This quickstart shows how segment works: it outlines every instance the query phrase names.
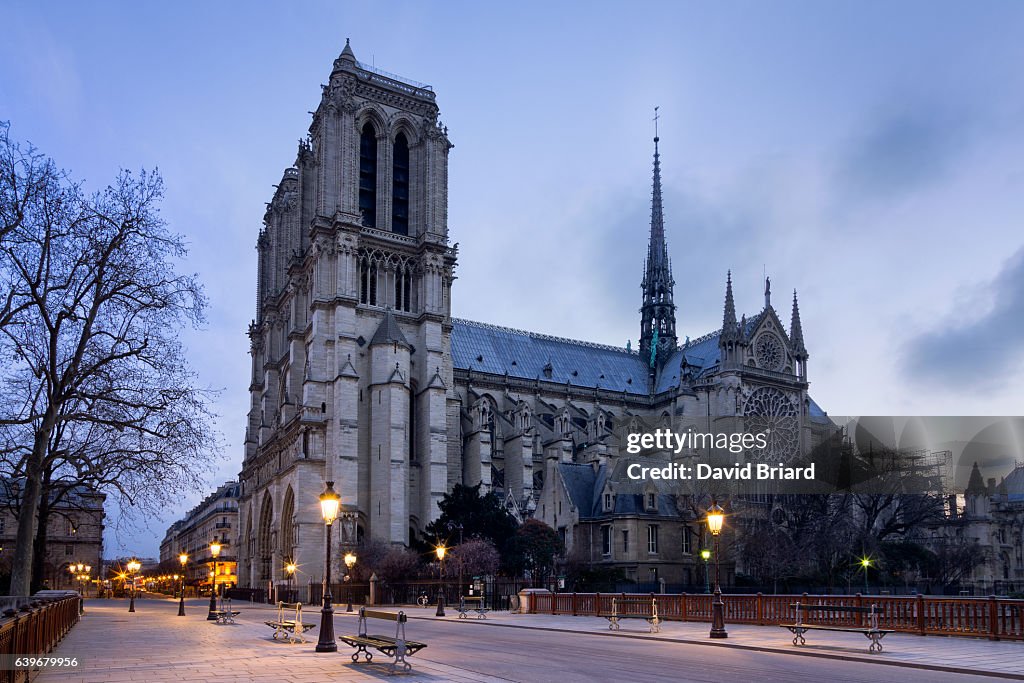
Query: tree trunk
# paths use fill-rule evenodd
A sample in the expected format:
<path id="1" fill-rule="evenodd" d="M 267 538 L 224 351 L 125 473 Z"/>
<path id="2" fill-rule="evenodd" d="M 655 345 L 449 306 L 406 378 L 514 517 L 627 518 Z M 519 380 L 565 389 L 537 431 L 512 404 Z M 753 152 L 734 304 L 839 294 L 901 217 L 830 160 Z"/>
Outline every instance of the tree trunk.
<path id="1" fill-rule="evenodd" d="M 25 483 L 12 563 L 10 592 L 12 596 L 30 596 L 34 549 L 33 543 L 36 535 L 38 510 L 42 494 L 43 465 L 48 446 L 49 436 L 56 420 L 53 405 L 48 407 L 40 426 L 35 433 L 33 451 L 27 460 Z"/>
<path id="2" fill-rule="evenodd" d="M 51 512 L 50 499 L 51 468 L 47 468 L 42 481 L 37 519 L 37 528 L 33 547 L 32 570 L 30 584 L 32 594 L 44 588 L 45 576 L 46 548 L 48 533 L 48 520 Z M 58 588 L 54 584 L 51 588 Z"/>

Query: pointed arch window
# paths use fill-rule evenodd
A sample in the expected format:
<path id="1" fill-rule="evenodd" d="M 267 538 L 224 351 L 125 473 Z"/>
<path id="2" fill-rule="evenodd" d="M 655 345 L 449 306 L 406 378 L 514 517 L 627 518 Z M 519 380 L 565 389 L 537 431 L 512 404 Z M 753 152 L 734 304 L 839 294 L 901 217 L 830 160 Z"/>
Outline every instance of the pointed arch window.
<path id="1" fill-rule="evenodd" d="M 404 133 L 399 133 L 395 140 L 393 148 L 392 211 L 391 232 L 408 236 L 409 230 L 409 221 L 408 217 L 409 203 L 409 150 L 407 138 Z"/>
<path id="2" fill-rule="evenodd" d="M 362 128 L 360 139 L 359 194 L 359 206 L 363 225 L 369 227 L 376 227 L 377 173 L 377 145 L 376 132 L 372 124 L 368 122 Z"/>

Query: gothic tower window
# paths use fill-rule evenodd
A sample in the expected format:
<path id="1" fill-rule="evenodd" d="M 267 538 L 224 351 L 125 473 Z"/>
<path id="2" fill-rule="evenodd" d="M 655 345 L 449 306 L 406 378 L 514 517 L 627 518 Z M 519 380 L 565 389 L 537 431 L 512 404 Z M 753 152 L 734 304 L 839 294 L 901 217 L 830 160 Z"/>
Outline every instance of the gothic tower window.
<path id="1" fill-rule="evenodd" d="M 368 122 L 362 128 L 360 139 L 359 202 L 359 207 L 362 218 L 363 225 L 369 227 L 376 227 L 377 173 L 377 147 L 376 132 L 372 124 Z"/>
<path id="2" fill-rule="evenodd" d="M 360 303 L 372 305 L 378 305 L 377 292 L 378 268 L 376 262 L 365 257 L 360 260 Z"/>
<path id="3" fill-rule="evenodd" d="M 393 150 L 392 223 L 391 228 L 393 232 L 408 236 L 409 229 L 408 222 L 409 192 L 409 148 L 405 133 L 399 133 L 395 140 Z"/>

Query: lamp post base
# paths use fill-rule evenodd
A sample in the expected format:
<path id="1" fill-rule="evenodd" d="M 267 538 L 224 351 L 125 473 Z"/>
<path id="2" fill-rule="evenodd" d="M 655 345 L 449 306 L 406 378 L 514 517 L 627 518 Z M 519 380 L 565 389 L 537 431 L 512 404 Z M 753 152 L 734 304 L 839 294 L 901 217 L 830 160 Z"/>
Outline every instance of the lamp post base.
<path id="1" fill-rule="evenodd" d="M 434 616 L 441 617 L 446 617 L 445 610 L 444 597 L 442 592 L 438 597 L 437 609 Z"/>
<path id="2" fill-rule="evenodd" d="M 324 596 L 323 607 L 321 611 L 321 622 L 320 626 L 319 639 L 315 649 L 316 652 L 336 652 L 338 648 L 334 632 L 334 611 L 331 602 L 331 597 L 329 593 Z"/>
<path id="3" fill-rule="evenodd" d="M 184 597 L 183 592 L 182 592 L 179 603 L 179 607 L 177 616 L 185 616 L 185 612 Z"/>
<path id="4" fill-rule="evenodd" d="M 216 593 L 211 591 L 211 596 L 208 615 L 207 618 L 208 621 L 217 621 L 216 609 L 217 611 L 216 600 Z"/>
<path id="5" fill-rule="evenodd" d="M 712 602 L 712 627 L 709 636 L 716 639 L 723 639 L 728 637 L 724 622 L 724 603 L 722 599 L 722 593 L 717 585 Z"/>

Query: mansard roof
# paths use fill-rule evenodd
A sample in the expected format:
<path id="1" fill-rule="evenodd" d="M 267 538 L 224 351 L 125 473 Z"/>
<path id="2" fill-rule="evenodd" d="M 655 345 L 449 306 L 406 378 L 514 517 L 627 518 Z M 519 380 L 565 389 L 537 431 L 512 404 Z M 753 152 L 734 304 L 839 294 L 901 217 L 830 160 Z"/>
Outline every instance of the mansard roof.
<path id="1" fill-rule="evenodd" d="M 633 394 L 648 394 L 647 367 L 638 355 L 623 348 L 555 337 L 542 334 L 459 319 L 452 319 L 451 341 L 453 362 L 455 368 L 531 380 L 537 379 L 582 387 L 596 387 Z"/>

